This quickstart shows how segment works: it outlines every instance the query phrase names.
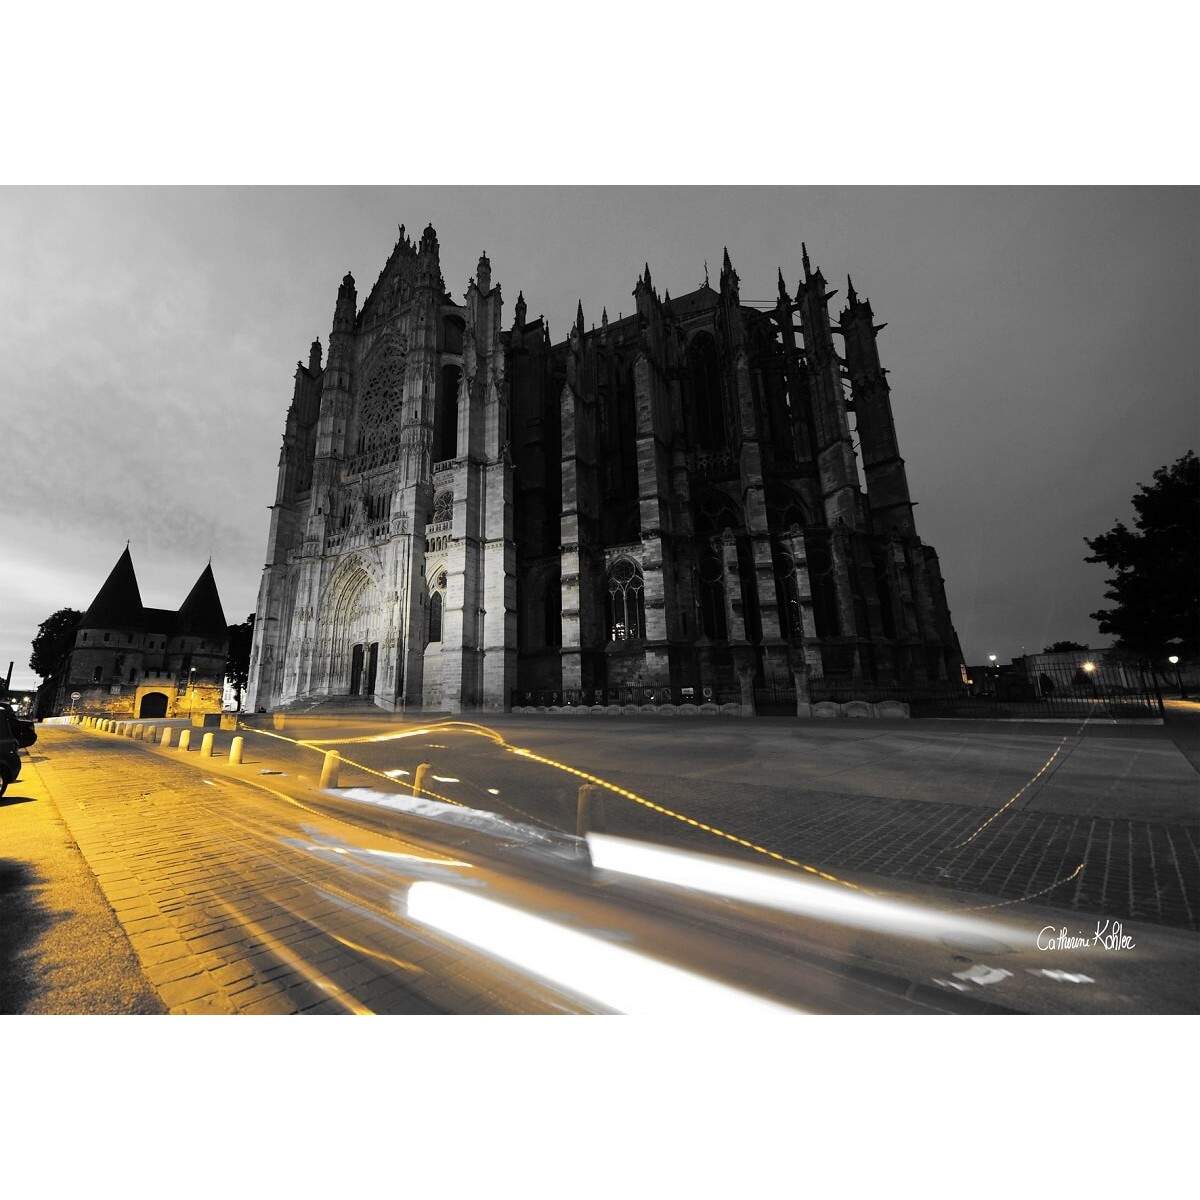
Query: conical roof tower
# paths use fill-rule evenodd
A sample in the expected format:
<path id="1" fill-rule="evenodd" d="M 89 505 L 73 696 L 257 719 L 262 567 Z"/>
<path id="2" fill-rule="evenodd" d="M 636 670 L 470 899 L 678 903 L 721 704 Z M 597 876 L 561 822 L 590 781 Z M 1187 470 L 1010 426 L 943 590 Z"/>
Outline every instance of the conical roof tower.
<path id="1" fill-rule="evenodd" d="M 210 563 L 204 569 L 179 611 L 177 622 L 177 633 L 225 635 L 228 627 L 224 614 Z"/>
<path id="2" fill-rule="evenodd" d="M 145 614 L 129 548 L 127 546 L 80 622 L 80 628 L 95 629 L 140 629 L 144 627 Z"/>

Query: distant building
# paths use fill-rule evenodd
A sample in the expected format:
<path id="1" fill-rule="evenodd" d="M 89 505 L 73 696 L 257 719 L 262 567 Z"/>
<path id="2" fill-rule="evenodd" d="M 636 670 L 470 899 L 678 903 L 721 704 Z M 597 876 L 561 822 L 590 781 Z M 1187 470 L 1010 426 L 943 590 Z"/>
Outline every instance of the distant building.
<path id="1" fill-rule="evenodd" d="M 460 305 L 444 290 L 436 231 L 429 225 L 417 241 L 401 236 L 361 307 L 351 274 L 339 287 L 326 362 L 318 341 L 298 369 L 285 427 L 251 656 L 248 705 L 268 709 L 324 697 L 361 697 L 385 709 L 498 711 L 531 703 L 599 704 L 626 690 L 677 703 L 717 697 L 753 713 L 757 691 L 804 695 L 812 679 L 903 685 L 961 681 L 962 661 L 936 553 L 918 537 L 871 305 L 849 286 L 841 315 L 831 320 L 828 283 L 803 252 L 803 276 L 792 294 L 779 274 L 777 297 L 767 307 L 746 304 L 727 252 L 718 279 L 673 298 L 654 289 L 648 264 L 635 284 L 631 314 L 587 327 L 581 306 L 567 340 L 553 344 L 544 318 L 529 319 L 523 294 L 507 319 L 485 254 Z"/>
<path id="2" fill-rule="evenodd" d="M 64 679 L 56 699 L 56 711 L 132 717 L 170 717 L 221 711 L 228 643 L 227 625 L 211 568 L 208 564 L 178 611 L 144 607 L 128 546 L 79 623 Z"/>

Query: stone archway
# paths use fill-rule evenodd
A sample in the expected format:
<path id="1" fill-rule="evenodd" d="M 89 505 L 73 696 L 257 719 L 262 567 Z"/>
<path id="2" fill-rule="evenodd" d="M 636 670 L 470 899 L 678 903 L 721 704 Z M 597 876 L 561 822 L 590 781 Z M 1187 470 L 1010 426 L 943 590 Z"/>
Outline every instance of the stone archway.
<path id="1" fill-rule="evenodd" d="M 163 692 L 148 692 L 142 696 L 137 715 L 142 718 L 162 718 L 166 716 L 168 705 L 168 698 Z"/>
<path id="2" fill-rule="evenodd" d="M 320 689 L 327 695 L 373 695 L 376 687 L 378 644 L 384 640 L 386 618 L 380 589 L 359 557 L 354 557 L 339 568 L 327 590 L 321 613 L 322 632 L 328 669 Z"/>

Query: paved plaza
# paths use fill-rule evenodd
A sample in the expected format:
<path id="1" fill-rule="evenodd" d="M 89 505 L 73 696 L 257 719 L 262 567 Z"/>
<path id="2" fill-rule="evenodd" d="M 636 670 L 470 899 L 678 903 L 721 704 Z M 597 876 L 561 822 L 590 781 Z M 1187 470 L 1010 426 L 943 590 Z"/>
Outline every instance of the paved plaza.
<path id="1" fill-rule="evenodd" d="M 373 721 L 343 732 L 335 721 L 237 730 L 246 741 L 243 765 L 227 761 L 234 730 L 216 731 L 213 758 L 77 726 L 43 725 L 17 788 L 30 862 L 40 863 L 46 898 L 56 893 L 50 873 L 94 876 L 93 902 L 62 906 L 68 924 L 90 908 L 137 956 L 125 1006 L 88 1011 L 245 1012 L 570 1012 L 554 994 L 478 970 L 471 957 L 418 937 L 382 945 L 377 928 L 388 902 L 386 881 L 355 899 L 349 938 L 339 862 L 304 860 L 319 882 L 320 905 L 296 881 L 296 847 L 255 837 L 287 804 L 298 837 L 336 842 L 345 826 L 321 805 L 317 783 L 324 750 L 337 743 L 344 758 L 339 785 L 403 792 L 419 761 L 430 761 L 448 798 L 571 837 L 580 778 L 597 778 L 609 785 L 602 816 L 608 832 L 761 863 L 802 865 L 876 886 L 916 887 L 970 909 L 997 910 L 1032 902 L 1078 926 L 1100 917 L 1142 931 L 1154 926 L 1181 954 L 1180 970 L 1194 970 L 1200 914 L 1199 717 L 1183 709 L 1162 727 L 1008 725 L 945 722 L 702 722 L 506 717 L 490 721 L 486 738 L 468 723 Z M 57 849 L 36 854 L 34 821 Z M 63 855 L 70 842 L 79 848 L 82 865 Z M 379 740 L 398 728 L 420 736 Z M 378 838 L 378 847 L 396 850 L 395 836 Z"/>

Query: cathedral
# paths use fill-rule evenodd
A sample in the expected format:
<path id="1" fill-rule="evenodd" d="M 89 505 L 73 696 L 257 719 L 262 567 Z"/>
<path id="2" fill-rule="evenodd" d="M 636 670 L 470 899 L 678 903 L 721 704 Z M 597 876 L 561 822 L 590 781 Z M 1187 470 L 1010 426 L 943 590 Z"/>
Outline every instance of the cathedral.
<path id="1" fill-rule="evenodd" d="M 963 669 L 936 553 L 918 537 L 871 305 L 850 286 L 835 322 L 827 306 L 834 293 L 803 250 L 803 274 L 793 295 L 780 272 L 774 307 L 746 306 L 727 250 L 718 280 L 676 297 L 657 291 L 647 264 L 634 287 L 635 311 L 588 327 L 580 306 L 567 340 L 552 345 L 544 319 L 529 320 L 523 294 L 507 319 L 485 254 L 460 305 L 445 290 L 433 226 L 414 241 L 401 226 L 399 240 L 362 304 L 351 274 L 341 280 L 325 361 L 319 340 L 298 367 L 286 422 L 254 631 L 247 702 L 260 711 L 353 696 L 387 710 L 458 712 L 642 704 L 741 712 L 798 711 L 835 682 L 845 693 L 957 683 Z"/>

